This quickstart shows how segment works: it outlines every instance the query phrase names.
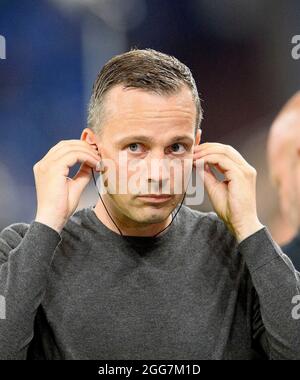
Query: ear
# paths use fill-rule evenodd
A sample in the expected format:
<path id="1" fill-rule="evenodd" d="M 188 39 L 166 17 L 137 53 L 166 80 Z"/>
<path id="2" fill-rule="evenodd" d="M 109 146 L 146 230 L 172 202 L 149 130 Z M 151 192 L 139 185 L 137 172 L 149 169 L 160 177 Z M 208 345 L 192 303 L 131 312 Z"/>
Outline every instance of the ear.
<path id="1" fill-rule="evenodd" d="M 201 140 L 202 130 L 199 128 L 198 127 L 196 134 L 195 141 L 195 145 L 199 145 Z"/>
<path id="2" fill-rule="evenodd" d="M 99 143 L 99 139 L 95 133 L 89 128 L 85 128 L 82 132 L 80 140 L 85 141 L 91 145 L 93 145 L 97 147 L 98 151 L 100 154 L 101 155 L 100 145 Z"/>
<path id="3" fill-rule="evenodd" d="M 89 128 L 86 128 L 82 131 L 80 139 L 87 142 L 88 143 L 92 145 L 97 145 L 96 140 L 96 136 L 94 132 Z"/>

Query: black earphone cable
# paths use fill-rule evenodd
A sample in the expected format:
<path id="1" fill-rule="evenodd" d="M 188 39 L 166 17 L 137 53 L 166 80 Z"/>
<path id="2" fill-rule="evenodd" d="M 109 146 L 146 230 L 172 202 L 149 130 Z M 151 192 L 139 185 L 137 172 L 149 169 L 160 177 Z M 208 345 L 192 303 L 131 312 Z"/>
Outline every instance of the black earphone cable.
<path id="1" fill-rule="evenodd" d="M 105 209 L 107 213 L 111 220 L 114 224 L 118 230 L 121 236 L 125 236 L 122 233 L 122 232 L 115 222 L 114 221 L 107 208 L 104 203 L 102 198 L 99 192 L 95 178 L 93 170 L 93 168 L 91 168 L 93 178 L 95 186 L 97 190 L 98 194 Z"/>
<path id="2" fill-rule="evenodd" d="M 99 192 L 94 174 L 93 168 L 91 168 L 93 178 L 94 182 L 96 188 L 101 201 L 108 215 L 122 237 L 124 236 L 122 232 L 113 219 L 106 206 L 105 205 L 100 193 Z M 160 234 L 165 230 L 170 227 L 181 208 L 185 199 L 186 196 L 186 192 L 185 192 L 182 200 L 177 210 L 173 216 L 172 214 L 172 219 L 170 223 L 164 228 L 160 231 L 151 237 L 156 237 Z M 191 177 L 191 175 L 188 182 L 188 184 L 189 184 Z"/>

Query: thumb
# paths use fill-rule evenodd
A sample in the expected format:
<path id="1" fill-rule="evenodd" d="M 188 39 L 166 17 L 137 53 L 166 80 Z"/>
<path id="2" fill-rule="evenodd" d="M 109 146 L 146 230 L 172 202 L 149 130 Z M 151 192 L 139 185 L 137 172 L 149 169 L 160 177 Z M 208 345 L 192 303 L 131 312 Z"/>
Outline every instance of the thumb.
<path id="1" fill-rule="evenodd" d="M 204 165 L 204 174 L 203 172 L 204 180 L 204 184 L 207 191 L 209 195 L 212 195 L 213 191 L 217 185 L 221 184 L 220 183 L 210 168 L 207 162 Z"/>
<path id="2" fill-rule="evenodd" d="M 84 189 L 88 184 L 90 181 L 92 174 L 92 168 L 85 163 L 82 163 L 78 171 L 74 177 L 72 179 L 70 186 L 72 189 L 73 194 L 75 198 L 79 198 Z"/>

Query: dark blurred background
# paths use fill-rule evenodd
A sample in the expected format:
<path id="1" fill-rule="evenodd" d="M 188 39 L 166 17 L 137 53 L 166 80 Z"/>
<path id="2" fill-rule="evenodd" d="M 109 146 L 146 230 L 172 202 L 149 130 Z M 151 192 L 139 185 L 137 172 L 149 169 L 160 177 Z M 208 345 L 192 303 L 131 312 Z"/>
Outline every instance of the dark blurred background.
<path id="1" fill-rule="evenodd" d="M 86 112 L 92 84 L 100 68 L 108 59 L 133 47 L 143 48 L 149 47 L 174 55 L 190 67 L 196 80 L 203 103 L 205 117 L 202 125 L 203 141 L 218 142 L 234 145 L 258 171 L 258 205 L 260 218 L 271 230 L 277 240 L 282 243 L 291 236 L 292 232 L 287 225 L 283 228 L 282 219 L 278 211 L 276 195 L 269 182 L 266 161 L 266 138 L 270 124 L 285 101 L 300 88 L 300 61 L 293 60 L 291 54 L 293 36 L 300 33 L 300 2 L 296 0 L 129 0 L 0 0 L 0 34 L 6 38 L 6 59 L 0 60 L 0 118 L 1 132 L 0 155 L 0 229 L 12 223 L 21 221 L 30 222 L 34 219 L 36 210 L 36 197 L 32 167 L 61 139 L 80 138 L 81 130 L 86 127 Z M 82 196 L 79 208 L 97 202 L 97 193 L 91 183 Z M 211 206 L 206 198 L 200 209 L 210 210 Z"/>

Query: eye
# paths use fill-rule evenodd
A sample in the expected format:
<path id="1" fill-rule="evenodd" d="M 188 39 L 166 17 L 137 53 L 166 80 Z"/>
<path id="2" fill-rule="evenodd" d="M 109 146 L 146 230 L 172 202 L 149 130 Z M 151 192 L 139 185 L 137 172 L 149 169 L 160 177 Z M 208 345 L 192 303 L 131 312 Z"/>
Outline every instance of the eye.
<path id="1" fill-rule="evenodd" d="M 169 148 L 171 153 L 176 154 L 180 154 L 186 152 L 186 148 L 183 144 L 179 143 L 176 143 L 172 144 Z"/>
<path id="2" fill-rule="evenodd" d="M 143 148 L 141 144 L 137 143 L 132 143 L 128 145 L 127 148 L 130 152 L 135 153 L 139 153 L 143 152 Z"/>

